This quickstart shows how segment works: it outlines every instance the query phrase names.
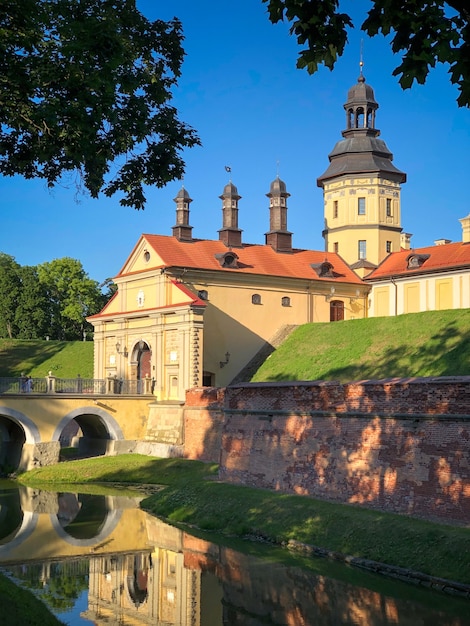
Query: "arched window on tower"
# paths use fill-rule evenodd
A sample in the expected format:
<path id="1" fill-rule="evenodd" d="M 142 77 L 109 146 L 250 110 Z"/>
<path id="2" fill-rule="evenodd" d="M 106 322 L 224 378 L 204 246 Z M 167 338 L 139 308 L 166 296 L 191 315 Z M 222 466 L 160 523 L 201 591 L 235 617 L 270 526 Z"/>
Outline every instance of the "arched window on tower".
<path id="1" fill-rule="evenodd" d="M 356 128 L 364 128 L 364 111 L 363 107 L 358 107 L 356 111 Z"/>

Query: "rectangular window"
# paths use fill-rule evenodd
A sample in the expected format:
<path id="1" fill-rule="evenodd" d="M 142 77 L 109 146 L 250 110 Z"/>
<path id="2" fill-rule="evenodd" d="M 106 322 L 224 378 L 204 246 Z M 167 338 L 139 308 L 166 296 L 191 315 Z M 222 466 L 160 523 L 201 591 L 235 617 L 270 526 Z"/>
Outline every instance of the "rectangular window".
<path id="1" fill-rule="evenodd" d="M 338 202 L 336 199 L 333 203 L 333 217 L 334 219 L 338 218 Z"/>
<path id="2" fill-rule="evenodd" d="M 358 258 L 361 259 L 366 259 L 366 241 L 364 240 L 359 240 L 358 243 Z"/>
<path id="3" fill-rule="evenodd" d="M 339 252 L 339 244 L 338 242 L 334 242 L 334 251 L 337 255 Z"/>
<path id="4" fill-rule="evenodd" d="M 366 213 L 366 201 L 365 197 L 359 197 L 358 200 L 358 215 L 365 215 Z"/>
<path id="5" fill-rule="evenodd" d="M 392 217 L 392 202 L 391 198 L 387 198 L 386 201 L 386 216 L 388 217 Z"/>
<path id="6" fill-rule="evenodd" d="M 386 244 L 386 251 L 387 253 L 391 253 L 392 251 L 392 243 L 391 241 L 387 241 Z"/>

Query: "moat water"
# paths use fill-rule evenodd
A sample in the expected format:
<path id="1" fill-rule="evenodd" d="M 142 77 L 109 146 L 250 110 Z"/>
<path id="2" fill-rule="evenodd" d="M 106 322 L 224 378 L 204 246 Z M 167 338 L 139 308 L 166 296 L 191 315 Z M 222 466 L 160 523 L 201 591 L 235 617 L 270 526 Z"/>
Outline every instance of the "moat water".
<path id="1" fill-rule="evenodd" d="M 142 495 L 116 491 L 95 495 L 47 492 L 5 483 L 0 487 L 0 571 L 41 599 L 62 622 L 69 625 L 94 624 L 177 626 L 325 626 L 357 625 L 362 626 L 470 626 L 470 600 L 450 597 L 438 592 L 375 576 L 345 565 L 318 558 L 301 558 L 262 544 L 221 544 L 181 531 L 142 511 L 139 507 Z"/>

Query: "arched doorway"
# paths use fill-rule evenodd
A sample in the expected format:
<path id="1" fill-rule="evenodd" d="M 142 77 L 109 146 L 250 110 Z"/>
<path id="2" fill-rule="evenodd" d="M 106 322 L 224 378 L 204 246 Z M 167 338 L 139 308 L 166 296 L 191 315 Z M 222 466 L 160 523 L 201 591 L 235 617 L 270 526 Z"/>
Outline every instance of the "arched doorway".
<path id="1" fill-rule="evenodd" d="M 330 322 L 340 321 L 344 320 L 344 302 L 337 300 L 333 300 L 330 304 Z"/>
<path id="2" fill-rule="evenodd" d="M 149 346 L 145 341 L 141 340 L 138 344 L 137 349 L 138 349 L 137 356 L 137 379 L 140 380 L 151 377 L 151 351 Z"/>

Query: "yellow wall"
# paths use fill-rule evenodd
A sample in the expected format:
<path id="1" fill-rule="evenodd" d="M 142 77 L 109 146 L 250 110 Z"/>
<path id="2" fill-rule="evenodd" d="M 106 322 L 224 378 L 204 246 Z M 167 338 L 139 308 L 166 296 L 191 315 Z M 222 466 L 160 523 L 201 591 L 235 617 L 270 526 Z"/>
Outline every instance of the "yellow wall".
<path id="1" fill-rule="evenodd" d="M 335 252 L 335 243 L 338 243 L 338 252 L 350 265 L 358 261 L 358 240 L 366 240 L 366 257 L 368 261 L 377 265 L 388 253 L 386 249 L 387 240 L 391 242 L 391 251 L 400 250 L 401 211 L 400 206 L 400 184 L 377 177 L 360 177 L 342 176 L 324 185 L 325 250 Z M 358 215 L 358 197 L 365 197 L 365 215 Z M 391 215 L 387 215 L 387 199 L 390 200 Z M 337 218 L 335 214 L 335 201 L 337 205 Z"/>
<path id="2" fill-rule="evenodd" d="M 391 281 L 381 282 L 372 286 L 369 316 L 375 317 L 395 314 L 395 294 L 397 295 L 396 314 L 435 310 L 466 308 L 470 308 L 470 272 L 462 271 L 449 272 L 445 277 L 441 275 L 425 274 L 416 276 L 395 278 L 394 285 Z"/>

